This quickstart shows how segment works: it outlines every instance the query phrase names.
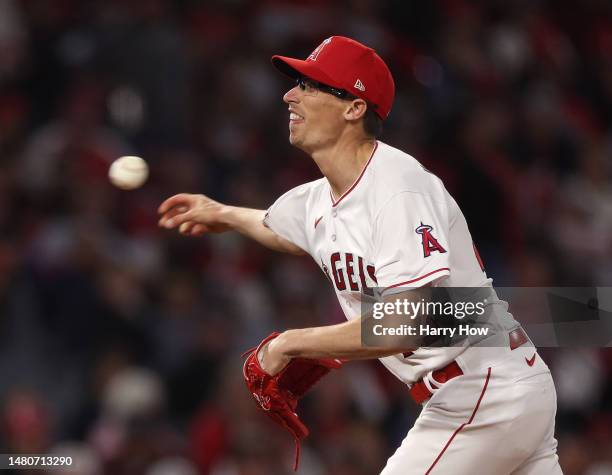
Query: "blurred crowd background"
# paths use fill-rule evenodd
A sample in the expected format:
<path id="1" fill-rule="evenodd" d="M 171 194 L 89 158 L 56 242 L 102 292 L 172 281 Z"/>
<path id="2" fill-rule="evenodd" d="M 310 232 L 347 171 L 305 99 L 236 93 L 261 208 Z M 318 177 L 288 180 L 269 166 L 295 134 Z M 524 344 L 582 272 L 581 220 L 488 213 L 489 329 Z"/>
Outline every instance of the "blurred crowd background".
<path id="1" fill-rule="evenodd" d="M 331 34 L 349 35 L 375 48 L 390 65 L 398 91 L 382 140 L 411 154 L 441 178 L 461 206 L 494 284 L 512 286 L 612 285 L 612 4 L 606 0 L 379 1 L 375 0 L 0 0 L 0 453 L 72 453 L 83 475 L 279 475 L 291 472 L 293 441 L 258 412 L 243 386 L 240 353 L 273 330 L 335 323 L 343 320 L 331 286 L 310 259 L 277 255 L 230 233 L 194 240 L 157 228 L 157 207 L 164 198 L 179 192 L 200 192 L 232 204 L 266 209 L 282 192 L 320 175 L 309 159 L 288 144 L 288 112 L 281 95 L 293 85 L 270 66 L 269 57 L 276 53 L 304 57 Z M 375 362 L 352 363 L 321 384 L 304 402 L 303 414 L 313 434 L 304 443 L 300 473 L 310 475 L 366 475 L 377 474 L 419 413 L 404 387 Z M 555 375 L 559 400 L 557 429 L 561 462 L 566 475 L 612 475 L 612 350 L 543 349 L 542 353 Z M 140 190 L 126 193 L 110 187 L 106 175 L 110 161 L 127 153 L 143 156 L 153 169 L 150 181 Z"/>

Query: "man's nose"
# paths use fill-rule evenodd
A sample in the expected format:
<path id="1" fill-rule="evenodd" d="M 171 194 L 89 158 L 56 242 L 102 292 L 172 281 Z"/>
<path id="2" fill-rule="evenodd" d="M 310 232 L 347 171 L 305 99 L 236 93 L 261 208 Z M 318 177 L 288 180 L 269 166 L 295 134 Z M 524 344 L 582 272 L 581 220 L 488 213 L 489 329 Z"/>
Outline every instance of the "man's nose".
<path id="1" fill-rule="evenodd" d="M 288 104 L 293 102 L 294 103 L 299 102 L 299 87 L 296 85 L 285 93 L 283 97 L 283 101 Z"/>

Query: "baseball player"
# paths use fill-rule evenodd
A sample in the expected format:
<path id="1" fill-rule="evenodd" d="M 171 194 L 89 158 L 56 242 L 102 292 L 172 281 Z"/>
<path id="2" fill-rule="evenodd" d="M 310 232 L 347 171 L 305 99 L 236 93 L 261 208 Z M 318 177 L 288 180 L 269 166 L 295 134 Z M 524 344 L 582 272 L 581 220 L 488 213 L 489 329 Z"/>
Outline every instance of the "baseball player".
<path id="1" fill-rule="evenodd" d="M 297 82 L 283 97 L 289 112 L 289 142 L 313 158 L 324 178 L 293 188 L 278 199 L 268 210 L 243 209 L 222 204 L 202 195 L 178 194 L 160 205 L 160 226 L 189 235 L 235 230 L 272 249 L 299 255 L 310 254 L 331 281 L 347 319 L 346 323 L 322 327 L 289 330 L 262 343 L 258 356 L 261 367 L 269 376 L 278 373 L 294 358 L 378 359 L 408 387 L 407 392 L 422 408 L 422 413 L 382 471 L 382 475 L 465 474 L 561 475 L 554 435 L 556 396 L 550 372 L 519 323 L 507 312 L 507 304 L 493 298 L 489 305 L 500 316 L 495 344 L 483 342 L 449 347 L 380 347 L 361 344 L 362 299 L 376 287 L 385 296 L 411 296 L 428 287 L 475 287 L 492 288 L 476 250 L 462 212 L 439 179 L 422 167 L 415 158 L 376 139 L 392 107 L 395 85 L 389 69 L 373 49 L 351 39 L 334 35 L 324 41 L 304 60 L 274 55 L 273 66 Z"/>

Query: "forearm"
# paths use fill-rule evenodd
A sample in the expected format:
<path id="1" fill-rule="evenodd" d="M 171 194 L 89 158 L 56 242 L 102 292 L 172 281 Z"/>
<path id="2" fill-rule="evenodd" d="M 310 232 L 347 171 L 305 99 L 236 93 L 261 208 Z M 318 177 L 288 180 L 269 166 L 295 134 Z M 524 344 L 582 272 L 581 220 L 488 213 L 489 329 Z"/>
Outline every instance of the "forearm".
<path id="1" fill-rule="evenodd" d="M 363 344 L 362 335 L 362 327 L 368 331 L 376 321 L 371 312 L 365 314 L 358 318 L 339 324 L 321 327 L 298 329 L 285 331 L 276 339 L 272 341 L 271 345 L 279 355 L 289 358 L 301 357 L 306 358 L 334 358 L 350 360 L 355 359 L 373 359 L 413 351 L 423 345 L 423 337 L 417 333 L 409 335 L 400 334 L 396 335 L 388 334 L 378 341 L 385 344 L 376 346 Z M 385 297 L 386 302 L 427 300 L 431 298 L 431 287 L 428 285 L 418 289 L 413 289 Z M 425 321 L 423 314 L 404 321 L 416 327 Z M 399 317 L 393 313 L 387 313 L 388 321 L 393 321 Z"/>
<path id="2" fill-rule="evenodd" d="M 287 330 L 269 342 L 262 350 L 262 368 L 270 374 L 277 374 L 292 358 L 329 359 L 355 360 L 360 359 L 373 359 L 411 352 L 424 345 L 423 336 L 418 332 L 388 332 L 381 335 L 374 333 L 370 336 L 383 336 L 382 340 L 368 338 L 368 345 L 363 343 L 362 330 L 368 335 L 378 325 L 379 317 L 375 319 L 373 312 L 368 312 L 358 318 L 339 324 L 321 327 Z M 396 294 L 386 295 L 383 303 L 399 303 L 427 301 L 432 297 L 432 288 L 429 284 L 418 289 L 410 289 Z M 408 324 L 415 328 L 427 321 L 427 314 L 420 312 L 401 323 L 397 305 L 388 310 L 383 306 L 387 320 L 404 325 Z"/>
<path id="3" fill-rule="evenodd" d="M 373 359 L 410 351 L 414 349 L 400 344 L 381 347 L 363 346 L 361 338 L 361 319 L 356 319 L 344 323 L 328 326 L 289 330 L 284 332 L 276 339 L 271 342 L 271 346 L 277 346 L 278 351 L 291 358 L 301 357 L 306 358 L 335 358 L 348 360 L 359 359 Z"/>
<path id="4" fill-rule="evenodd" d="M 254 209 L 231 206 L 225 206 L 221 212 L 221 220 L 232 229 L 246 236 L 275 251 L 284 252 L 296 255 L 302 255 L 306 253 L 303 250 L 294 244 L 278 235 L 263 225 L 265 210 Z"/>

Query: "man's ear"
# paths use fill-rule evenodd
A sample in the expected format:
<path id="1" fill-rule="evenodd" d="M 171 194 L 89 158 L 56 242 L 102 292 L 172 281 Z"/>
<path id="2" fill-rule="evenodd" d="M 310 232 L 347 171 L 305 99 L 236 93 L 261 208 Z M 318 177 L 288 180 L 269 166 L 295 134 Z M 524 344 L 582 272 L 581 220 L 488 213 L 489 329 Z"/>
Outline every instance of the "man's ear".
<path id="1" fill-rule="evenodd" d="M 368 107 L 366 102 L 362 99 L 358 98 L 351 101 L 346 107 L 344 115 L 345 119 L 350 121 L 354 121 L 358 120 L 364 116 Z"/>

